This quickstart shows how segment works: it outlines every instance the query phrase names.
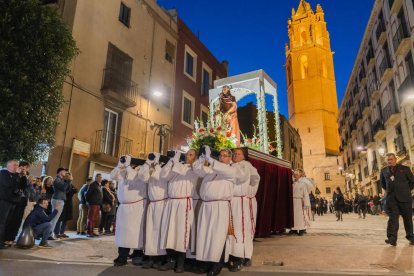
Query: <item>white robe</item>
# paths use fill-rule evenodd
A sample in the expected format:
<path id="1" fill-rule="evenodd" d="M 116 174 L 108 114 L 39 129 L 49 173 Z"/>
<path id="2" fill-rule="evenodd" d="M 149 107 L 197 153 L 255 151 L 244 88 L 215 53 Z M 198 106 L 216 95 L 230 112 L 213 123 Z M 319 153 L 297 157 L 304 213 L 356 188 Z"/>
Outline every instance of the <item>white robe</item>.
<path id="1" fill-rule="evenodd" d="M 293 196 L 294 226 L 291 230 L 305 230 L 309 225 L 309 219 L 306 217 L 307 215 L 304 209 L 306 198 L 309 198 L 309 195 L 307 191 L 307 187 L 305 183 L 303 181 L 299 180 L 293 183 Z"/>
<path id="2" fill-rule="evenodd" d="M 196 257 L 196 250 L 197 232 L 198 234 L 197 228 L 197 224 L 199 215 L 199 211 L 201 207 L 200 190 L 203 178 L 198 178 L 198 179 L 194 184 L 193 195 L 192 193 L 193 202 L 194 218 L 193 222 L 191 226 L 190 239 L 190 247 L 188 251 L 187 250 L 186 258 L 193 259 L 197 258 Z"/>
<path id="3" fill-rule="evenodd" d="M 302 182 L 306 185 L 307 193 L 310 194 L 312 192 L 313 188 L 313 184 L 311 180 L 305 177 L 302 177 L 298 180 Z M 308 197 L 306 198 L 305 199 L 305 206 L 310 208 L 311 204 L 310 203 L 310 198 Z"/>
<path id="4" fill-rule="evenodd" d="M 145 254 L 149 256 L 154 256 L 165 255 L 166 251 L 162 243 L 161 234 L 161 225 L 164 208 L 168 197 L 167 192 L 167 182 L 160 178 L 161 168 L 159 165 L 156 165 L 151 174 L 149 178 L 148 187 L 148 196 L 149 202 L 147 210 L 146 223 L 145 251 Z"/>
<path id="5" fill-rule="evenodd" d="M 161 174 L 161 178 L 168 182 L 168 199 L 164 210 L 162 224 L 162 244 L 164 249 L 171 249 L 185 253 L 189 248 L 189 242 L 191 226 L 193 224 L 194 212 L 192 197 L 194 186 L 198 179 L 198 175 L 193 172 L 191 165 L 175 163 L 171 160 L 163 167 Z"/>
<path id="6" fill-rule="evenodd" d="M 196 254 L 196 259 L 202 261 L 219 262 L 225 247 L 230 219 L 230 203 L 233 193 L 233 186 L 235 182 L 235 169 L 230 166 L 215 160 L 211 160 L 210 167 L 204 166 L 204 159 L 200 158 L 193 164 L 194 172 L 204 179 L 203 180 L 200 189 L 200 197 L 202 201 L 200 208 L 197 229 Z M 224 260 L 228 260 L 228 255 L 226 255 Z"/>
<path id="7" fill-rule="evenodd" d="M 147 194 L 146 183 L 149 180 L 145 176 L 149 170 L 149 166 L 146 164 L 138 167 L 135 170 L 130 167 L 126 168 L 115 168 L 111 173 L 111 179 L 118 181 L 118 190 L 117 195 L 119 203 L 120 203 L 117 211 L 116 226 L 115 243 L 117 247 L 129 248 L 142 250 L 144 246 L 144 226 L 147 201 L 146 203 Z"/>
<path id="8" fill-rule="evenodd" d="M 256 192 L 260 181 L 260 177 L 256 169 L 247 161 L 242 161 L 237 163 L 233 163 L 232 165 L 236 170 L 236 182 L 234 186 L 233 196 L 231 202 L 231 207 L 234 226 L 235 236 L 228 236 L 228 245 L 226 248 L 232 256 L 251 259 L 253 252 L 253 243 L 255 223 L 253 204 L 253 199 L 249 194 L 250 186 L 254 186 Z M 256 203 L 256 211 L 257 209 L 257 201 Z"/>

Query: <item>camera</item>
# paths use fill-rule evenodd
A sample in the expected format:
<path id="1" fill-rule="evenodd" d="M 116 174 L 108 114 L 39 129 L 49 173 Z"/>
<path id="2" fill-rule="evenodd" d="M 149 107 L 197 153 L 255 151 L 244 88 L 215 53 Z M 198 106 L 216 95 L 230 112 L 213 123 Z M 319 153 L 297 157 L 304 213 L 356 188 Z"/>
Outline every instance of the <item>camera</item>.
<path id="1" fill-rule="evenodd" d="M 151 152 L 148 156 L 148 159 L 151 161 L 155 160 L 155 155 L 152 153 Z"/>
<path id="2" fill-rule="evenodd" d="M 174 158 L 176 153 L 174 152 L 176 151 L 171 150 L 169 151 L 167 151 L 167 157 L 170 159 Z M 185 163 L 186 157 L 187 156 L 183 153 L 177 153 L 180 154 L 179 162 L 181 162 Z"/>
<path id="3" fill-rule="evenodd" d="M 145 162 L 145 160 L 137 159 L 138 158 L 133 158 L 131 157 L 130 165 L 133 166 L 139 166 L 144 164 Z M 121 156 L 119 160 L 120 160 L 120 163 L 124 164 L 126 161 L 126 156 Z M 155 156 L 154 157 L 155 159 Z"/>

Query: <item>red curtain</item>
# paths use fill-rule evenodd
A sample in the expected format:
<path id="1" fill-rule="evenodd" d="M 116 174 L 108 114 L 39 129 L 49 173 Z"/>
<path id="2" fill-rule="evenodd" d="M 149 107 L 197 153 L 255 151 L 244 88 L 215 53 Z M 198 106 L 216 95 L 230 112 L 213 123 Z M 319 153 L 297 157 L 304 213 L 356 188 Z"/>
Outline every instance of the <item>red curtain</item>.
<path id="1" fill-rule="evenodd" d="M 293 213 L 292 190 L 292 174 L 291 169 L 268 162 L 254 158 L 250 156 L 249 159 L 252 164 L 258 171 L 261 178 L 257 194 L 256 196 L 258 205 L 258 209 L 256 227 L 256 237 L 264 237 L 268 236 L 272 233 L 283 231 L 287 228 L 291 228 L 293 225 Z"/>

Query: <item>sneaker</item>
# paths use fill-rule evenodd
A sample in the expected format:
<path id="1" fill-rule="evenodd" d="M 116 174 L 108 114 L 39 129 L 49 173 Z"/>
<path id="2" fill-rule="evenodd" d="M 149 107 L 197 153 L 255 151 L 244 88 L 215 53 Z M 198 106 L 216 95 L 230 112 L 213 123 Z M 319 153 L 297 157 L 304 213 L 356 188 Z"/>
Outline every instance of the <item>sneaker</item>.
<path id="1" fill-rule="evenodd" d="M 60 237 L 63 238 L 69 238 L 69 236 L 65 234 L 61 234 Z"/>
<path id="2" fill-rule="evenodd" d="M 58 239 L 52 236 L 51 236 L 47 239 L 53 241 L 59 240 Z"/>
<path id="3" fill-rule="evenodd" d="M 50 249 L 53 247 L 51 246 L 46 242 L 44 243 L 40 243 L 38 247 L 44 249 Z"/>
<path id="4" fill-rule="evenodd" d="M 173 270 L 175 267 L 176 263 L 174 259 L 169 259 L 166 263 L 161 266 L 160 266 L 158 270 L 160 271 L 164 271 Z"/>

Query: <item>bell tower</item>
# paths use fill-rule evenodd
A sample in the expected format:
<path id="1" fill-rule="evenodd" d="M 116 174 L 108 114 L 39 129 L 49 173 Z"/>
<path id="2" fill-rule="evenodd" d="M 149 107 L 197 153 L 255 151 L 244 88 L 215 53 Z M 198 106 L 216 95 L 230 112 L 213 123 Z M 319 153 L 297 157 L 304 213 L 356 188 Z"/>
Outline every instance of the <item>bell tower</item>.
<path id="1" fill-rule="evenodd" d="M 289 43 L 285 48 L 286 60 L 286 71 L 288 100 L 289 120 L 294 127 L 298 129 L 302 142 L 304 168 L 307 176 L 313 178 L 320 189 L 322 183 L 331 169 L 335 169 L 335 175 L 338 171 L 339 139 L 337 119 L 338 107 L 333 60 L 333 53 L 330 46 L 330 38 L 322 7 L 318 4 L 314 12 L 309 3 L 304 0 L 300 0 L 297 10 L 292 9 L 292 16 L 288 21 L 288 31 Z M 316 170 L 321 172 L 322 176 L 316 175 Z"/>

